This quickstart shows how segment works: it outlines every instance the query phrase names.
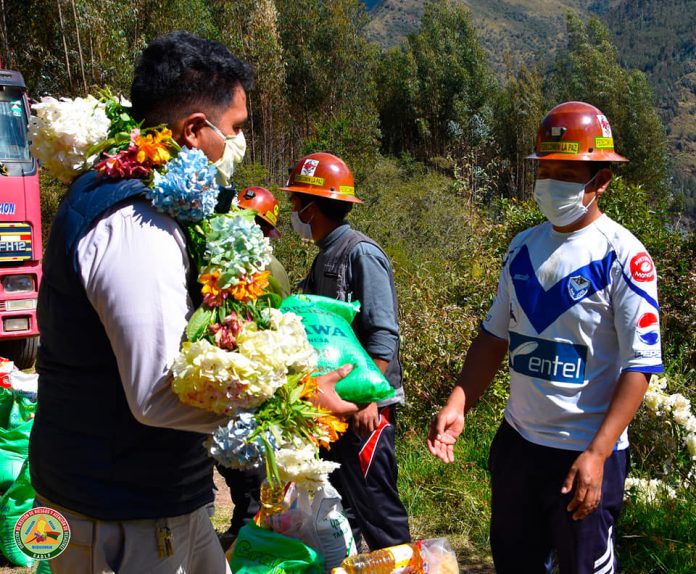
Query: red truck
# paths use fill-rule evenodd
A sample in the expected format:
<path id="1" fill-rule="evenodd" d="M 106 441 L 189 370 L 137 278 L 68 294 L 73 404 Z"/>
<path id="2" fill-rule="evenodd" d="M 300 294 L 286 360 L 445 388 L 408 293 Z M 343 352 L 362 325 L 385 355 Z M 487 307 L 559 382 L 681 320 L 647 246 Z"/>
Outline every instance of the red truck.
<path id="1" fill-rule="evenodd" d="M 29 103 L 26 86 L 22 75 L 18 72 L 3 69 L 0 61 L 0 355 L 13 360 L 18 368 L 29 368 L 34 362 L 38 346 L 38 331 L 36 319 L 37 296 L 41 275 L 42 237 L 39 172 L 37 162 L 30 153 L 28 134 Z"/>

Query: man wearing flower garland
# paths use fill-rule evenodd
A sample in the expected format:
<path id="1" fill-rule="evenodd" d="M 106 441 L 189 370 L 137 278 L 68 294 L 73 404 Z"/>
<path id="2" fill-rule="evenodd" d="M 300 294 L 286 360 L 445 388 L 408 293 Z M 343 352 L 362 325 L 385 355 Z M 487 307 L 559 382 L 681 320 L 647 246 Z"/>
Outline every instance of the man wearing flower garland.
<path id="1" fill-rule="evenodd" d="M 362 307 L 353 323 L 357 338 L 396 391 L 395 396 L 378 403 L 365 404 L 352 418 L 350 430 L 324 454 L 325 458 L 341 463 L 341 467 L 331 474 L 331 481 L 339 492 L 357 543 L 361 535 L 371 550 L 410 542 L 408 516 L 397 490 L 397 466 L 394 448 L 396 406 L 404 400 L 399 352 L 400 346 L 396 292 L 391 264 L 385 253 L 373 240 L 350 227 L 345 218 L 355 203 L 363 203 L 355 194 L 353 177 L 348 167 L 340 158 L 328 153 L 315 153 L 301 159 L 292 171 L 287 184 L 283 189 L 290 192 L 293 205 L 292 225 L 301 237 L 316 242 L 321 249 L 301 287 L 305 292 L 346 301 L 359 300 Z"/>
<path id="2" fill-rule="evenodd" d="M 118 172 L 133 168 L 128 148 L 75 180 L 55 217 L 45 255 L 38 311 L 42 342 L 37 363 L 39 375 L 39 405 L 30 444 L 31 473 L 38 504 L 55 508 L 67 518 L 72 533 L 68 547 L 50 563 L 53 573 L 85 574 L 95 572 L 221 573 L 230 571 L 208 517 L 213 497 L 212 462 L 202 445 L 205 436 L 228 419 L 181 403 L 171 390 L 169 368 L 178 351 L 198 291 L 188 258 L 184 233 L 175 220 L 155 208 L 151 190 L 135 173 Z M 204 178 L 209 161 L 216 165 L 220 184 L 227 184 L 244 151 L 242 127 L 247 118 L 246 94 L 252 85 L 252 70 L 221 45 L 181 31 L 155 39 L 142 53 L 132 85 L 132 115 L 146 127 L 167 125 L 177 144 L 206 154 L 202 166 L 189 165 Z M 166 159 L 157 137 L 139 140 L 140 149 L 153 162 Z M 189 211 L 202 208 L 179 189 L 176 204 Z M 349 411 L 355 407 L 335 400 L 333 407 Z M 330 376 L 333 381 L 345 373 L 345 369 Z"/>
<path id="3" fill-rule="evenodd" d="M 453 461 L 453 444 L 464 428 L 464 414 L 474 406 L 492 381 L 506 352 L 510 371 L 510 394 L 503 422 L 492 442 L 489 463 L 492 481 L 491 544 L 496 571 L 502 574 L 522 572 L 552 572 L 554 549 L 561 574 L 615 573 L 615 527 L 622 505 L 624 484 L 629 464 L 627 427 L 640 405 L 651 375 L 662 371 L 655 265 L 642 244 L 627 230 L 601 213 L 596 200 L 606 191 L 612 177 L 609 162 L 628 161 L 614 151 L 611 125 L 599 109 L 582 102 L 565 102 L 550 111 L 539 128 L 533 160 L 539 160 L 534 198 L 548 221 L 515 236 L 505 257 L 495 300 L 467 354 L 459 379 L 447 402 L 433 422 L 428 439 L 429 450 L 445 462 Z"/>

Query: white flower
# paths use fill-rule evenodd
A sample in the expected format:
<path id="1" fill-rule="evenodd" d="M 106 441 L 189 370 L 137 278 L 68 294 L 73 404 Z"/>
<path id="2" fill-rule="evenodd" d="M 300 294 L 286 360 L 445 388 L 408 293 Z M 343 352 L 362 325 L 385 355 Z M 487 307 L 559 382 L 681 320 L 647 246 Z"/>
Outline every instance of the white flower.
<path id="1" fill-rule="evenodd" d="M 322 460 L 318 456 L 318 449 L 314 444 L 309 443 L 292 444 L 275 452 L 276 461 L 281 479 L 285 481 L 293 481 L 310 488 L 327 482 L 329 474 L 339 467 L 338 463 Z"/>
<path id="2" fill-rule="evenodd" d="M 696 461 L 696 433 L 690 433 L 685 439 L 686 445 L 692 460 Z"/>
<path id="3" fill-rule="evenodd" d="M 286 374 L 283 368 L 276 368 L 271 364 L 254 360 L 238 352 L 229 352 L 214 345 L 203 339 L 194 343 L 184 343 L 180 352 L 174 361 L 171 370 L 174 378 L 172 388 L 182 402 L 220 414 L 232 415 L 240 408 L 248 409 L 256 407 L 273 395 L 278 387 L 286 383 Z"/>
<path id="4" fill-rule="evenodd" d="M 253 323 L 248 323 L 237 337 L 237 342 L 240 352 L 252 360 L 265 363 L 288 374 L 294 374 L 307 371 L 315 367 L 317 362 L 316 354 L 309 343 L 300 319 L 297 315 L 290 313 L 283 313 L 276 309 L 268 309 L 264 311 L 270 315 L 270 329 L 259 331 Z"/>
<path id="5" fill-rule="evenodd" d="M 677 393 L 670 395 L 664 395 L 664 406 L 667 411 L 671 411 L 689 409 L 690 405 L 689 401 L 682 394 Z"/>
<path id="6" fill-rule="evenodd" d="M 664 396 L 662 393 L 649 390 L 645 395 L 644 400 L 645 405 L 652 413 L 657 414 L 661 413 L 664 402 Z"/>
<path id="7" fill-rule="evenodd" d="M 691 418 L 691 413 L 689 408 L 682 409 L 674 409 L 672 412 L 672 417 L 677 424 L 684 428 L 688 423 Z"/>
<path id="8" fill-rule="evenodd" d="M 696 433 L 696 416 L 691 415 L 684 425 L 683 426 L 684 430 L 688 433 Z"/>
<path id="9" fill-rule="evenodd" d="M 316 366 L 316 354 L 310 345 L 299 317 L 293 314 L 284 314 L 276 309 L 268 309 L 271 329 L 259 330 L 253 322 L 246 323 L 237 337 L 237 350 L 232 352 L 220 348 L 203 339 L 194 343 L 185 343 L 171 368 L 174 377 L 172 388 L 182 402 L 220 414 L 232 414 L 240 408 L 247 409 L 254 408 L 273 396 L 277 389 L 286 384 L 288 375 L 307 372 Z"/>
<path id="10" fill-rule="evenodd" d="M 43 97 L 40 103 L 31 106 L 36 115 L 30 118 L 29 125 L 32 152 L 46 170 L 65 183 L 69 183 L 78 175 L 88 169 L 96 157 L 87 157 L 88 149 L 107 138 L 110 125 L 110 121 L 105 112 L 105 105 L 91 96 L 81 98 L 56 100 L 50 97 Z"/>
<path id="11" fill-rule="evenodd" d="M 667 381 L 666 377 L 661 377 L 653 376 L 650 381 L 649 386 L 649 390 L 656 391 L 663 391 L 667 386 Z"/>
<path id="12" fill-rule="evenodd" d="M 672 487 L 657 479 L 627 478 L 625 482 L 625 489 L 627 493 L 633 493 L 637 497 L 638 501 L 644 504 L 652 504 L 661 496 L 669 498 L 676 498 L 676 491 Z"/>

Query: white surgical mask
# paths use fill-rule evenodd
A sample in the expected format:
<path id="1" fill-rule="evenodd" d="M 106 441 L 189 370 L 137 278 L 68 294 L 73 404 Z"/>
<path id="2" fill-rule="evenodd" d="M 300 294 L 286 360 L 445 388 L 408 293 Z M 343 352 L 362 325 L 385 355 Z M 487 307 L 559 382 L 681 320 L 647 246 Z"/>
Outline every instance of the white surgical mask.
<path id="1" fill-rule="evenodd" d="M 596 198 L 596 194 L 587 206 L 583 205 L 584 189 L 594 180 L 594 176 L 589 182 L 583 183 L 570 182 L 552 179 L 537 179 L 534 188 L 534 199 L 545 217 L 556 227 L 564 227 L 572 224 L 584 216 Z"/>
<path id="2" fill-rule="evenodd" d="M 241 129 L 235 136 L 227 136 L 220 131 L 217 127 L 207 120 L 205 120 L 208 126 L 212 128 L 223 140 L 225 144 L 223 155 L 214 164 L 217 168 L 217 180 L 220 185 L 225 186 L 230 185 L 236 164 L 241 163 L 244 157 L 246 150 L 246 143 L 244 135 Z"/>
<path id="3" fill-rule="evenodd" d="M 291 214 L 291 221 L 293 229 L 297 232 L 300 237 L 307 240 L 312 240 L 313 238 L 311 224 L 303 222 L 300 218 L 300 213 L 302 213 L 311 203 L 303 207 L 299 212 L 294 210 Z"/>

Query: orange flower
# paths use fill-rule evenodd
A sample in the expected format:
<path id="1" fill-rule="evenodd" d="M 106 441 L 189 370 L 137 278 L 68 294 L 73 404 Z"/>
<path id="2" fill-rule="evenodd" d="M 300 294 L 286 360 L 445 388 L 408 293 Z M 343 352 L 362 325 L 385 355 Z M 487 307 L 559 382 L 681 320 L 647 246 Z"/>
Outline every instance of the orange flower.
<path id="1" fill-rule="evenodd" d="M 320 446 L 327 449 L 330 449 L 330 443 L 335 442 L 348 428 L 348 423 L 332 415 L 328 414 L 329 415 L 321 416 L 316 419 L 317 425 L 322 432 L 322 436 L 316 438 Z"/>
<path id="2" fill-rule="evenodd" d="M 221 289 L 218 282 L 220 275 L 220 271 L 215 269 L 212 273 L 204 274 L 199 277 L 199 282 L 203 284 L 201 291 L 206 304 L 211 307 L 217 307 L 222 305 L 223 300 L 228 296 L 226 290 Z"/>
<path id="3" fill-rule="evenodd" d="M 264 294 L 269 283 L 270 270 L 267 270 L 262 272 L 256 273 L 249 278 L 244 278 L 229 290 L 232 296 L 237 300 L 241 302 L 247 302 L 256 300 L 260 296 Z"/>
<path id="4" fill-rule="evenodd" d="M 172 132 L 168 129 L 164 129 L 154 135 L 148 134 L 145 136 L 138 136 L 135 141 L 137 151 L 136 156 L 136 160 L 140 163 L 144 163 L 148 161 L 157 166 L 163 165 L 170 160 L 171 156 L 167 144 L 168 140 L 172 138 Z"/>
<path id="5" fill-rule="evenodd" d="M 316 381 L 316 378 L 311 376 L 311 373 L 308 373 L 304 378 L 301 384 L 303 385 L 303 389 L 300 396 L 301 399 L 308 399 L 313 397 L 317 394 L 318 390 L 318 385 Z"/>

